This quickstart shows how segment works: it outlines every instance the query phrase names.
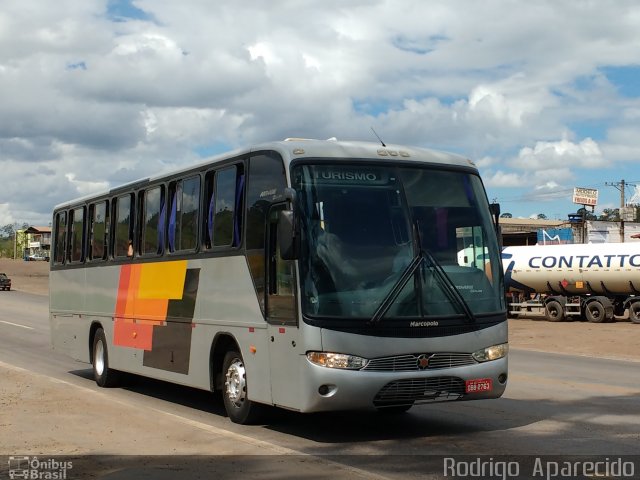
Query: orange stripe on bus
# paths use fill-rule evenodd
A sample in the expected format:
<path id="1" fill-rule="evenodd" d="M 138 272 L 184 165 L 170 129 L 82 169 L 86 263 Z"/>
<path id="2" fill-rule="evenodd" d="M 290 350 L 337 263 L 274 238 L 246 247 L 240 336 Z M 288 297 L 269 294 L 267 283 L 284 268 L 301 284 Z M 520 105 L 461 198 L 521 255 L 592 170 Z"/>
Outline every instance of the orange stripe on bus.
<path id="1" fill-rule="evenodd" d="M 152 350 L 153 326 L 161 327 L 166 325 L 169 301 L 173 299 L 181 299 L 184 287 L 187 265 L 186 261 L 165 262 L 167 263 L 123 265 L 120 269 L 120 274 L 115 311 L 114 334 L 114 344 L 116 345 L 147 350 Z"/>

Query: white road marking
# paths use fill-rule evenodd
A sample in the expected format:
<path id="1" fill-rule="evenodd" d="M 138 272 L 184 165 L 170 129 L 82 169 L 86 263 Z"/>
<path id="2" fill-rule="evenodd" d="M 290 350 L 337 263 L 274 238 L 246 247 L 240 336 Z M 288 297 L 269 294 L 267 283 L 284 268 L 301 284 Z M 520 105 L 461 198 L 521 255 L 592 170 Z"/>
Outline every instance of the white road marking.
<path id="1" fill-rule="evenodd" d="M 0 323 L 4 323 L 5 324 L 14 326 L 22 328 L 31 330 L 35 330 L 35 328 L 23 325 L 5 321 L 0 320 Z"/>

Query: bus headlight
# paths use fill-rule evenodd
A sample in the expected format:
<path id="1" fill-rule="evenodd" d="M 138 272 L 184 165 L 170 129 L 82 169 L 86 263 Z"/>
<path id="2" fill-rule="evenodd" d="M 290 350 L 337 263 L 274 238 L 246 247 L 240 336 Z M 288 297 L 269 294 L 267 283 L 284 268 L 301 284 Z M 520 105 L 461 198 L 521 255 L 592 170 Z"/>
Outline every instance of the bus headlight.
<path id="1" fill-rule="evenodd" d="M 505 357 L 508 353 L 508 342 L 503 344 L 496 345 L 479 350 L 473 353 L 472 355 L 475 360 L 479 362 L 484 362 L 488 361 L 495 360 Z"/>
<path id="2" fill-rule="evenodd" d="M 362 368 L 367 364 L 368 360 L 364 358 L 352 355 L 322 352 L 308 352 L 307 355 L 308 360 L 314 364 L 329 368 L 344 369 L 357 370 Z"/>

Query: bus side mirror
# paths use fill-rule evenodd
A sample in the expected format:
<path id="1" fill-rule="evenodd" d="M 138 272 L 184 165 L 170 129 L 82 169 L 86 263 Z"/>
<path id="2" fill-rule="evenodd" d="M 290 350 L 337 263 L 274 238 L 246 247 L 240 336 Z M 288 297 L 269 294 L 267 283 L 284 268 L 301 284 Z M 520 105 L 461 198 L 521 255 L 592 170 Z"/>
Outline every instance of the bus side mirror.
<path id="1" fill-rule="evenodd" d="M 292 210 L 281 210 L 278 214 L 277 239 L 280 251 L 280 255 L 283 260 L 294 260 L 298 258 L 298 253 L 294 214 Z"/>
<path id="2" fill-rule="evenodd" d="M 492 203 L 488 206 L 490 207 L 490 211 L 493 217 L 496 224 L 498 223 L 498 221 L 501 211 L 500 204 L 498 203 Z"/>

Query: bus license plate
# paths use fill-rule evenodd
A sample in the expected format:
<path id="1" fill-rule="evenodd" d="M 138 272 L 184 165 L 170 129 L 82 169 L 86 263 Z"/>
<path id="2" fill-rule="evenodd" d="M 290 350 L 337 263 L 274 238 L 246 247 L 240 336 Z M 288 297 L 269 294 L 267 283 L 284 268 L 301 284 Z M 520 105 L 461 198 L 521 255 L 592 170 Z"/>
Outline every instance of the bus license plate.
<path id="1" fill-rule="evenodd" d="M 492 379 L 488 378 L 483 379 L 479 379 L 467 380 L 465 383 L 465 393 L 471 393 L 490 392 L 492 389 Z"/>

